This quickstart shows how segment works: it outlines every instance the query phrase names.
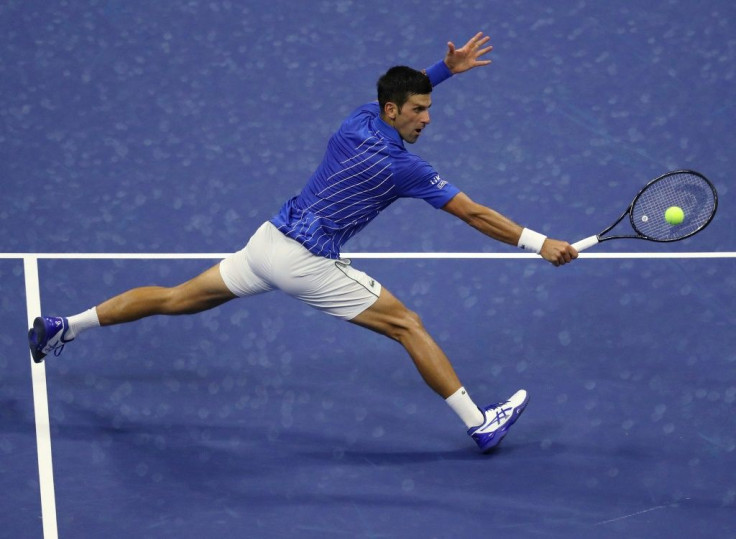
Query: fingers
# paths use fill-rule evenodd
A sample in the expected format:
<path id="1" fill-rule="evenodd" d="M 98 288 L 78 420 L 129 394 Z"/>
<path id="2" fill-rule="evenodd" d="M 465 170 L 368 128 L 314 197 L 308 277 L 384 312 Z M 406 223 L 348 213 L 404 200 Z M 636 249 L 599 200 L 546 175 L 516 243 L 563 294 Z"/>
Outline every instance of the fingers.
<path id="1" fill-rule="evenodd" d="M 472 37 L 471 37 L 469 41 L 466 43 L 466 47 L 478 48 L 486 43 L 490 40 L 490 36 L 483 36 L 483 32 L 479 32 Z"/>
<path id="2" fill-rule="evenodd" d="M 555 246 L 547 260 L 556 267 L 567 264 L 578 257 L 578 252 L 569 244 L 565 242 L 557 242 L 560 244 Z"/>
<path id="3" fill-rule="evenodd" d="M 490 36 L 485 36 L 480 39 L 476 41 L 475 42 L 474 46 L 476 49 L 484 45 L 490 41 Z M 482 35 L 482 32 L 477 35 Z"/>
<path id="4" fill-rule="evenodd" d="M 488 52 L 493 48 L 491 47 L 487 47 L 479 52 L 478 50 L 490 41 L 490 36 L 483 36 L 483 32 L 479 32 L 469 40 L 462 49 L 472 51 L 474 55 L 479 56 Z"/>
<path id="5" fill-rule="evenodd" d="M 448 49 L 444 60 L 453 74 L 461 73 L 480 66 L 484 66 L 490 64 L 492 60 L 480 58 L 489 53 L 494 48 L 487 43 L 491 40 L 489 36 L 484 36 L 482 32 L 478 32 L 460 48 L 456 48 L 453 42 L 447 42 Z"/>
<path id="6" fill-rule="evenodd" d="M 477 59 L 489 53 L 493 50 L 493 46 L 484 47 L 490 40 L 490 36 L 483 36 L 482 32 L 480 32 L 469 41 L 467 46 L 472 57 L 476 62 L 477 65 L 486 65 L 491 63 L 491 60 L 479 60 Z"/>
<path id="7" fill-rule="evenodd" d="M 560 265 L 562 265 L 566 264 L 570 262 L 575 258 L 572 254 L 571 252 L 566 249 L 561 252 L 559 257 L 558 258 Z"/>
<path id="8" fill-rule="evenodd" d="M 474 64 L 478 66 L 487 65 L 493 62 L 489 59 L 479 59 L 484 55 L 489 53 L 493 49 L 492 45 L 483 49 L 475 51 L 472 55 L 473 60 Z"/>
<path id="9" fill-rule="evenodd" d="M 560 259 L 560 266 L 570 262 L 575 259 L 578 258 L 578 254 L 576 250 L 569 244 L 565 244 L 564 250 L 560 253 L 559 261 Z"/>

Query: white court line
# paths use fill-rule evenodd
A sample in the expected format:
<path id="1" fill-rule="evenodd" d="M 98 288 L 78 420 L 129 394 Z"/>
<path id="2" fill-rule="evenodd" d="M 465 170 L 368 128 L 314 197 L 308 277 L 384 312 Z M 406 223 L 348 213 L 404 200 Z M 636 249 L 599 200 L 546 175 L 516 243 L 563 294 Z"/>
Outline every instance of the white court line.
<path id="1" fill-rule="evenodd" d="M 0 259 L 25 259 L 29 257 L 38 259 L 81 260 L 106 260 L 129 259 L 154 260 L 177 259 L 222 259 L 232 253 L 0 253 Z M 531 253 L 495 253 L 461 252 L 368 252 L 354 253 L 346 252 L 341 255 L 346 258 L 363 259 L 541 259 L 538 255 Z M 580 254 L 580 259 L 707 259 L 736 258 L 736 252 L 631 252 L 607 253 L 587 252 Z"/>
<path id="2" fill-rule="evenodd" d="M 541 256 L 531 253 L 472 253 L 342 253 L 345 258 L 380 259 L 541 259 Z M 678 252 L 618 253 L 586 253 L 579 254 L 580 259 L 677 259 L 681 258 L 702 259 L 725 258 L 736 258 L 736 252 Z"/>
<path id="3" fill-rule="evenodd" d="M 58 539 L 58 534 L 52 459 L 45 363 L 36 364 L 30 359 L 31 363 L 38 458 L 40 489 L 44 539 Z M 22 259 L 24 264 L 28 322 L 29 328 L 32 324 L 33 319 L 41 314 L 38 268 L 38 259 L 77 260 L 112 260 L 129 259 L 148 260 L 223 259 L 231 253 L 0 253 L 0 259 Z M 345 258 L 364 259 L 533 259 L 541 257 L 530 253 L 435 253 L 415 252 L 373 253 L 342 253 Z M 736 258 L 736 252 L 660 252 L 638 253 L 593 253 L 581 253 L 580 259 L 717 259 Z"/>
<path id="4" fill-rule="evenodd" d="M 57 539 L 58 535 L 52 460 L 50 428 L 45 363 L 38 364 L 33 361 L 29 350 L 29 355 L 31 367 L 37 447 L 43 533 L 44 539 Z M 41 315 L 39 279 L 37 258 L 31 256 L 24 256 L 24 264 L 25 284 L 27 305 L 28 327 L 32 326 L 34 318 Z"/>

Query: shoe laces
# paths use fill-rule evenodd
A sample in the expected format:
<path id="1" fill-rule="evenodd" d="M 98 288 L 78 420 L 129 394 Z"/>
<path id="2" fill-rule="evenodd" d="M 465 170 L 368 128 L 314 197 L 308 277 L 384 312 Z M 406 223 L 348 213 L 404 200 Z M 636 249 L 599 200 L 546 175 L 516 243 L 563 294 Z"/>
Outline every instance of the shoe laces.
<path id="1" fill-rule="evenodd" d="M 508 404 L 508 400 L 507 402 L 500 403 L 490 410 L 489 411 L 493 410 L 496 414 L 495 418 L 489 423 L 491 424 L 496 423 L 500 423 L 502 419 L 504 419 L 510 415 L 506 412 L 512 409 L 512 407 L 505 408 L 504 406 Z"/>
<path id="2" fill-rule="evenodd" d="M 60 345 L 57 345 L 53 350 L 55 357 L 59 357 L 63 350 L 65 346 L 65 344 L 73 340 L 73 338 L 69 339 L 65 339 L 65 337 L 69 331 L 69 328 L 63 330 L 59 340 Z"/>

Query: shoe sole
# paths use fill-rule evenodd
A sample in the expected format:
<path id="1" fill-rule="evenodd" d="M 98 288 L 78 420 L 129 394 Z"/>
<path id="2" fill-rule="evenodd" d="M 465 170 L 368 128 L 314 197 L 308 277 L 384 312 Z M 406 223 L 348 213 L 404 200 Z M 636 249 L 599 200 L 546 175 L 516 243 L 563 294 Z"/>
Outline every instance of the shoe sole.
<path id="1" fill-rule="evenodd" d="M 501 442 L 508 432 L 511 426 L 516 422 L 523 412 L 528 404 L 529 400 L 529 394 L 527 393 L 526 399 L 517 407 L 513 410 L 512 417 L 502 428 L 497 431 L 498 436 L 494 436 L 489 445 L 482 449 L 482 453 L 485 454 L 496 448 Z"/>
<path id="2" fill-rule="evenodd" d="M 35 363 L 41 363 L 46 354 L 40 351 L 33 343 L 34 337 L 36 343 L 45 341 L 46 335 L 46 328 L 43 320 L 40 316 L 34 319 L 33 328 L 29 330 L 28 335 L 30 351 Z"/>

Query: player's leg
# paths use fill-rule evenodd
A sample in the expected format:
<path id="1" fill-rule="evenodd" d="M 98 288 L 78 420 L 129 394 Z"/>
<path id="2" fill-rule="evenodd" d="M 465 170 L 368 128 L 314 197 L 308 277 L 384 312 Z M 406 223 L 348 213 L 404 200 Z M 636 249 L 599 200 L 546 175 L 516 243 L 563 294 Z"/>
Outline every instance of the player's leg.
<path id="1" fill-rule="evenodd" d="M 210 309 L 232 299 L 237 296 L 226 286 L 217 264 L 190 280 L 173 287 L 148 286 L 131 289 L 100 304 L 82 313 L 68 317 L 36 317 L 28 335 L 31 352 L 35 361 L 40 362 L 49 353 L 53 351 L 57 356 L 66 344 L 78 336 L 80 332 L 90 328 L 124 323 L 159 314 L 167 315 L 190 314 Z"/>
<path id="2" fill-rule="evenodd" d="M 171 287 L 149 286 L 131 289 L 102 303 L 96 307 L 99 324 L 105 326 L 129 322 L 153 315 L 169 315 L 192 314 L 208 310 L 237 297 L 225 284 L 217 264 L 196 277 L 177 286 Z"/>
<path id="3" fill-rule="evenodd" d="M 450 361 L 425 328 L 419 316 L 411 311 L 388 290 L 383 287 L 379 298 L 368 308 L 350 321 L 396 340 L 405 348 L 425 382 L 437 393 L 446 399 L 456 392 L 462 385 Z"/>
<path id="4" fill-rule="evenodd" d="M 518 391 L 506 401 L 489 405 L 482 409 L 476 406 L 462 386 L 449 360 L 424 327 L 418 315 L 408 309 L 386 289 L 382 288 L 379 298 L 371 306 L 349 321 L 395 339 L 406 349 L 420 373 L 429 386 L 445 399 L 447 403 L 465 423 L 469 429 L 468 433 L 484 453 L 497 446 L 524 410 L 528 402 L 527 392 L 523 390 Z"/>
<path id="5" fill-rule="evenodd" d="M 332 260 L 314 255 L 298 243 L 282 235 L 274 227 L 274 244 L 278 245 L 271 260 L 275 269 L 272 278 L 275 286 L 319 310 L 385 335 L 401 343 L 407 351 L 427 384 L 446 401 L 468 426 L 475 426 L 483 422 L 483 414 L 470 398 L 462 386 L 449 360 L 425 329 L 419 317 L 408 309 L 379 283 L 363 272 L 353 268 L 349 260 Z"/>
<path id="6" fill-rule="evenodd" d="M 241 297 L 272 290 L 271 286 L 260 270 L 269 251 L 268 237 L 263 233 L 268 227 L 262 226 L 251 238 L 245 248 L 229 256 L 219 263 L 192 279 L 173 287 L 149 286 L 131 289 L 79 314 L 68 317 L 38 317 L 29 331 L 28 338 L 31 352 L 35 361 L 40 362 L 51 351 L 58 355 L 66 343 L 73 339 L 81 332 L 90 328 L 124 323 L 155 315 L 173 315 L 197 313 L 215 307 L 236 297 Z"/>

